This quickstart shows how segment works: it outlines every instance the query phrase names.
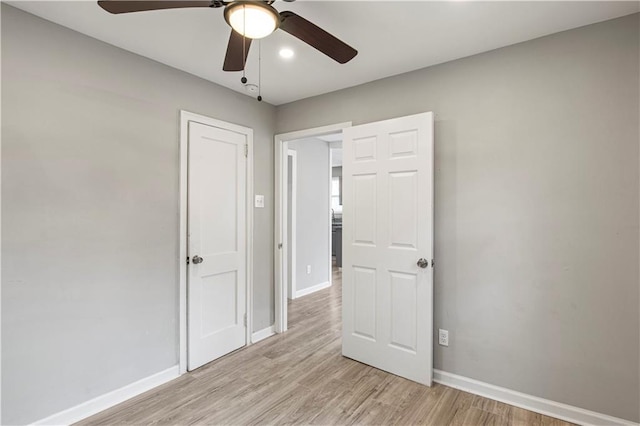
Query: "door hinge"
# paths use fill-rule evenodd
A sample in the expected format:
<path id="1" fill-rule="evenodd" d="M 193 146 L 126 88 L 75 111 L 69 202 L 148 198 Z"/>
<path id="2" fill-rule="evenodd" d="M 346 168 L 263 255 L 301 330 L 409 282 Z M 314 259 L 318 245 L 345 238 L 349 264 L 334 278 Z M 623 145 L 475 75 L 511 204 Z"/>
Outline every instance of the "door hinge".
<path id="1" fill-rule="evenodd" d="M 245 157 L 248 157 L 248 150 L 249 152 L 248 144 L 245 144 Z"/>
<path id="2" fill-rule="evenodd" d="M 245 312 L 244 317 L 244 325 L 246 328 L 247 324 L 247 315 Z"/>

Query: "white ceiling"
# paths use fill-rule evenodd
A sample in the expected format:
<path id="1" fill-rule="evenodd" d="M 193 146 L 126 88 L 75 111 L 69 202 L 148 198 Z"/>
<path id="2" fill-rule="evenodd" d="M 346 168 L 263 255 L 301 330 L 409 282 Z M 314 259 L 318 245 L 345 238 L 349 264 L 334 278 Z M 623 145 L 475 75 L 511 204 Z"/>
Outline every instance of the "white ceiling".
<path id="1" fill-rule="evenodd" d="M 291 10 L 320 26 L 357 49 L 360 53 L 350 62 L 342 66 L 281 30 L 262 40 L 262 96 L 266 102 L 277 105 L 329 92 L 509 45 L 557 32 L 638 12 L 640 8 L 638 1 L 616 2 L 609 1 L 597 2 L 512 1 L 491 2 L 469 1 L 321 1 L 299 0 L 293 3 L 278 1 L 273 5 L 280 11 Z M 241 73 L 221 71 L 230 30 L 223 18 L 222 9 L 203 8 L 159 11 L 112 15 L 104 11 L 93 1 L 8 1 L 15 7 L 117 46 L 190 73 L 240 92 L 246 93 L 240 81 Z M 258 43 L 253 44 L 248 60 L 247 74 L 250 84 L 258 81 Z M 291 47 L 295 52 L 295 58 L 288 60 L 280 59 L 278 52 L 281 47 Z"/>

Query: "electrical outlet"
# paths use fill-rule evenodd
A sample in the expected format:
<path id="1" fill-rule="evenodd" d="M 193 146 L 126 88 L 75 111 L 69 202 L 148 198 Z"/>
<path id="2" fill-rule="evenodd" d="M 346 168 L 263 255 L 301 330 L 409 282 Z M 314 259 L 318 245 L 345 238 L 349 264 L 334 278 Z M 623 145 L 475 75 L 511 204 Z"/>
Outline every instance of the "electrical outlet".
<path id="1" fill-rule="evenodd" d="M 306 269 L 306 273 L 309 274 L 311 274 L 311 265 L 307 265 Z"/>
<path id="2" fill-rule="evenodd" d="M 440 329 L 439 330 L 439 344 L 443 346 L 448 346 L 449 344 L 449 334 L 448 330 Z"/>

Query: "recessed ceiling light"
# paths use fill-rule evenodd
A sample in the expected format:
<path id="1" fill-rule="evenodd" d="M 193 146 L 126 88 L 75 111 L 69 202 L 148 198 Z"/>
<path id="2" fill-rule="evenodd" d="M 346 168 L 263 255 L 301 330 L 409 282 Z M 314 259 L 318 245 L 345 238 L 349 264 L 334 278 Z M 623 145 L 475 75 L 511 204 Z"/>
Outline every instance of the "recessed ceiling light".
<path id="1" fill-rule="evenodd" d="M 292 49 L 288 48 L 282 48 L 279 52 L 279 54 L 282 58 L 289 59 L 293 57 L 294 56 L 294 52 Z"/>

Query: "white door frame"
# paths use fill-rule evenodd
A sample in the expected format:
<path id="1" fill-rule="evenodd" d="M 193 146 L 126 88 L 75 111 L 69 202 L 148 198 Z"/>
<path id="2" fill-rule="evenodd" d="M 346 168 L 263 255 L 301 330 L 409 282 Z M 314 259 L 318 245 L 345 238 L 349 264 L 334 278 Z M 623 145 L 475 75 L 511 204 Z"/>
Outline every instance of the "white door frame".
<path id="1" fill-rule="evenodd" d="M 253 129 L 215 119 L 180 109 L 180 175 L 179 198 L 179 303 L 179 370 L 181 375 L 187 372 L 187 285 L 188 275 L 186 259 L 188 254 L 187 243 L 187 233 L 188 179 L 188 123 L 191 121 L 245 135 L 248 149 L 246 168 L 247 177 L 246 184 L 246 277 L 247 281 L 246 296 L 246 312 L 247 316 L 246 339 L 246 346 L 251 344 L 252 325 L 253 261 Z"/>
<path id="2" fill-rule="evenodd" d="M 288 142 L 290 141 L 340 132 L 344 129 L 351 126 L 352 122 L 345 122 L 275 135 L 275 147 L 274 151 L 275 159 L 275 246 L 274 254 L 275 290 L 275 333 L 281 333 L 287 330 L 287 261 L 288 257 L 286 217 L 287 207 L 287 170 Z M 329 256 L 329 278 L 331 281 L 331 256 Z M 330 214 L 329 217 L 329 236 L 331 231 L 330 226 Z M 331 251 L 331 243 L 329 239 L 329 254 Z"/>
<path id="3" fill-rule="evenodd" d="M 297 231 L 296 226 L 297 210 L 297 152 L 288 148 L 287 153 L 288 157 L 291 157 L 292 163 L 291 192 L 292 190 L 291 203 L 291 250 L 291 298 L 295 299 L 297 290 L 296 285 L 296 243 Z M 288 259 L 288 250 L 287 252 L 287 261 Z"/>

